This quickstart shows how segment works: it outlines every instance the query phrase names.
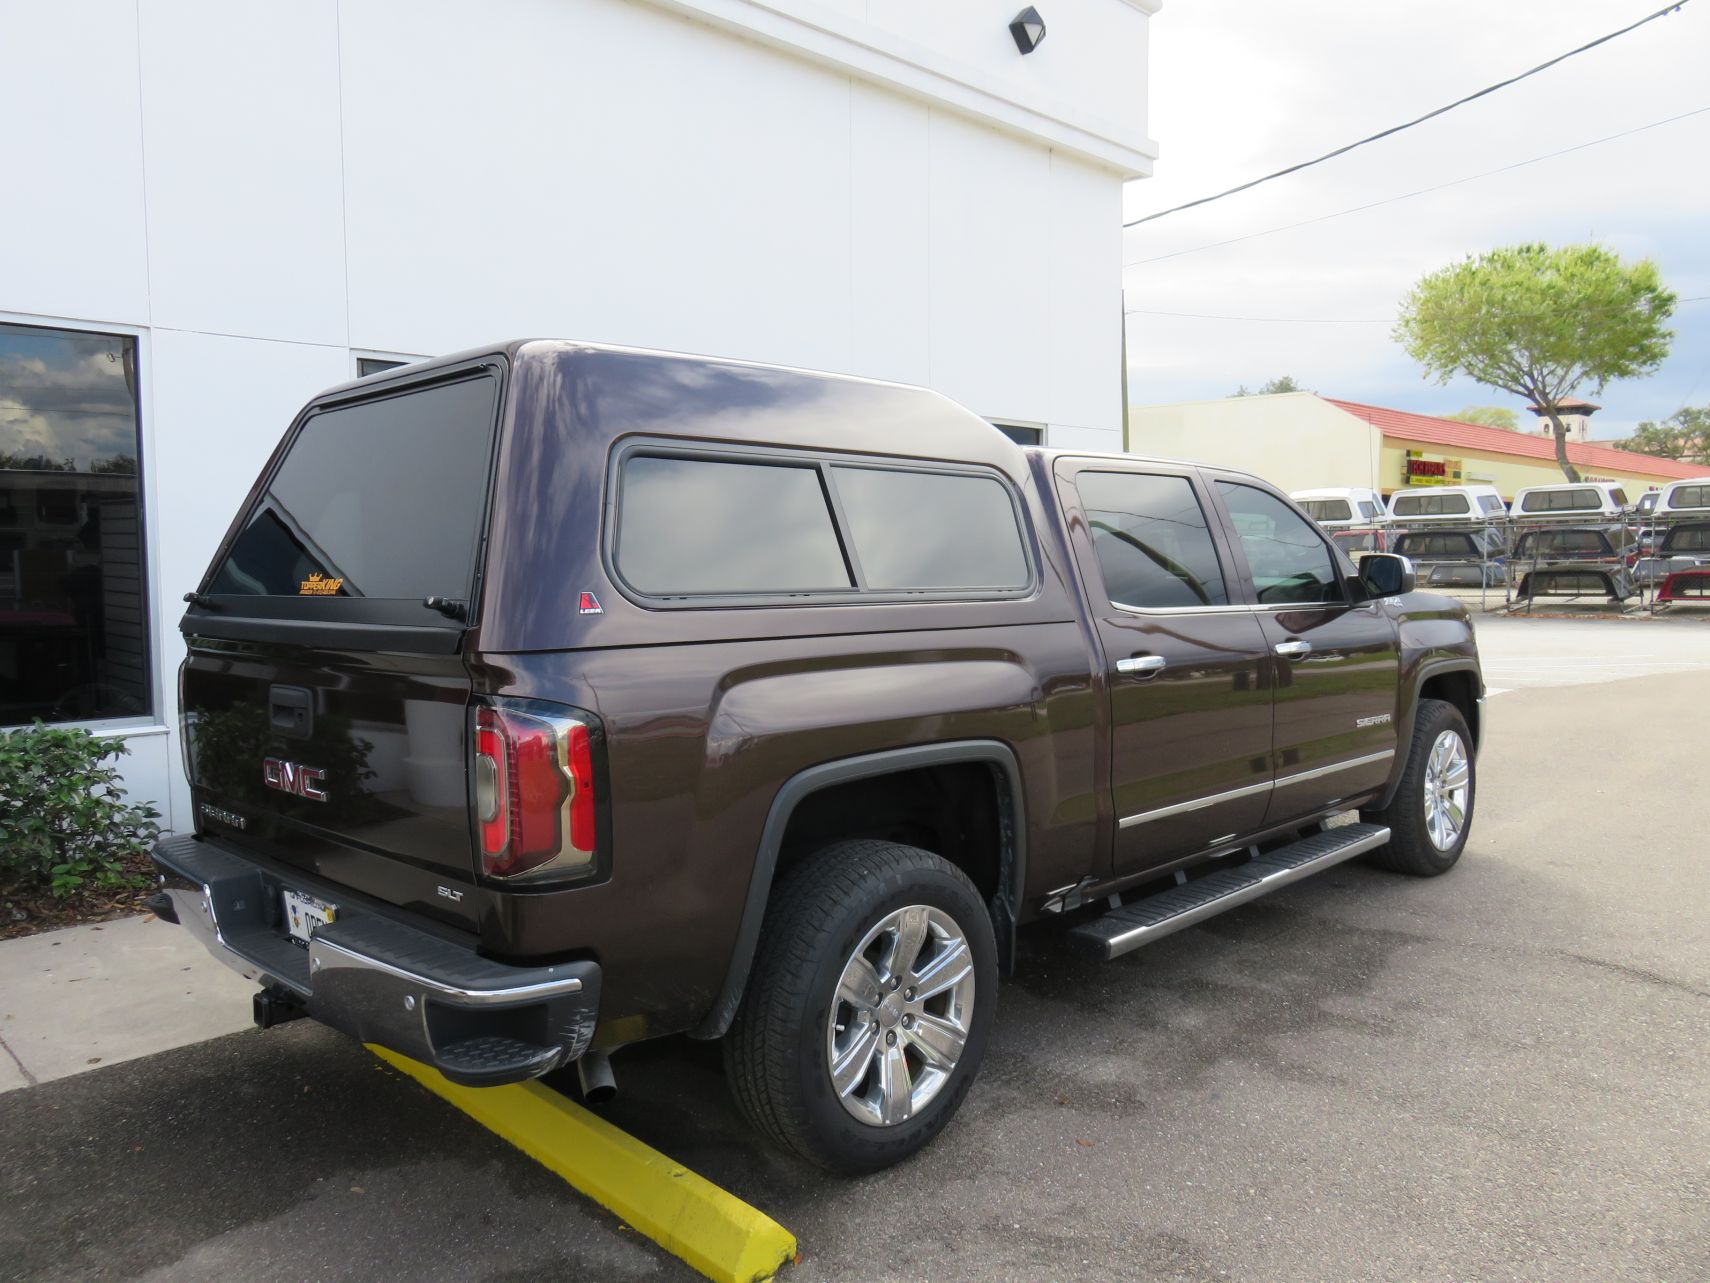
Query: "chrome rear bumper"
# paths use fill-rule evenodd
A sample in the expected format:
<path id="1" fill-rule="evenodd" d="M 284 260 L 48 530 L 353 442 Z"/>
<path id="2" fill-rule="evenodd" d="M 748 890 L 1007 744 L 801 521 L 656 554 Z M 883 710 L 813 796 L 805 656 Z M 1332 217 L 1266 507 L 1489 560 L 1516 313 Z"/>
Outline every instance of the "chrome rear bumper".
<path id="1" fill-rule="evenodd" d="M 540 967 L 515 967 L 481 957 L 468 948 L 357 905 L 336 891 L 272 870 L 214 842 L 189 834 L 162 839 L 152 852 L 165 898 L 162 915 L 186 927 L 218 958 L 254 982 L 284 989 L 313 1017 L 360 1040 L 375 1043 L 435 1067 L 452 1080 L 466 1085 L 497 1085 L 537 1076 L 581 1057 L 591 1040 L 598 1011 L 600 967 L 590 960 Z M 336 920 L 314 931 L 306 949 L 289 937 L 281 923 L 281 894 L 287 887 L 340 905 Z"/>

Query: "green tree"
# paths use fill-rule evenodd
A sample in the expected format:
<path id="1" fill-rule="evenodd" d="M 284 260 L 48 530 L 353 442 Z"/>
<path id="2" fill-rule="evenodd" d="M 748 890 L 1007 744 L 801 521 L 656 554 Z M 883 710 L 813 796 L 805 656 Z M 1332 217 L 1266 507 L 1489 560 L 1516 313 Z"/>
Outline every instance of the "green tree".
<path id="1" fill-rule="evenodd" d="M 1640 423 L 1633 437 L 1615 444 L 1622 449 L 1695 463 L 1710 465 L 1710 407 L 1685 407 L 1661 422 L 1645 421 Z"/>
<path id="2" fill-rule="evenodd" d="M 1254 395 L 1269 395 L 1313 391 L 1300 385 L 1288 374 L 1270 380 L 1260 386 L 1256 391 L 1250 390 L 1243 384 L 1233 393 L 1229 394 L 1229 398 L 1242 397 Z"/>
<path id="3" fill-rule="evenodd" d="M 1514 411 L 1505 407 L 1491 406 L 1474 406 L 1441 417 L 1452 420 L 1510 431 L 1520 431 L 1520 423 Z"/>
<path id="4" fill-rule="evenodd" d="M 1663 286 L 1656 265 L 1648 259 L 1630 265 L 1598 245 L 1576 245 L 1554 249 L 1538 243 L 1496 249 L 1425 275 L 1404 299 L 1393 337 L 1441 384 L 1460 374 L 1538 405 L 1552 424 L 1557 462 L 1569 481 L 1581 480 L 1567 456 L 1566 432 L 1559 405 L 1583 387 L 1594 396 L 1611 380 L 1635 377 L 1655 370 L 1666 357 L 1673 334 L 1666 326 L 1677 297 Z"/>

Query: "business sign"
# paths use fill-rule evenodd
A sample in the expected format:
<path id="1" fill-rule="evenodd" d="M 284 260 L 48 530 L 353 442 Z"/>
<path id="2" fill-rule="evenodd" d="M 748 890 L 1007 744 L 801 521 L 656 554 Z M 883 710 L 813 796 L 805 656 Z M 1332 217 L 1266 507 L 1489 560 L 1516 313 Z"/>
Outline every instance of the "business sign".
<path id="1" fill-rule="evenodd" d="M 1462 483 L 1462 461 L 1427 455 L 1423 451 L 1409 450 L 1405 452 L 1401 484 L 1405 486 L 1433 486 L 1458 485 Z"/>

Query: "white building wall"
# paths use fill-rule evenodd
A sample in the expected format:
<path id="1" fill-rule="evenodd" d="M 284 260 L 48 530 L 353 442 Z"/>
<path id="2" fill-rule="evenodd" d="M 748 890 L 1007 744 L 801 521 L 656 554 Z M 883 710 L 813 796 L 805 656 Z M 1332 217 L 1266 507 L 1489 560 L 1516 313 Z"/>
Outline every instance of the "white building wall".
<path id="1" fill-rule="evenodd" d="M 1288 393 L 1129 408 L 1129 449 L 1138 454 L 1182 459 L 1249 471 L 1286 491 L 1333 486 L 1380 488 L 1381 431 L 1311 393 Z"/>
<path id="2" fill-rule="evenodd" d="M 1132 0 L 1052 0 L 1046 43 L 1022 59 L 1005 28 L 1014 8 L 972 0 L 761 3 L 757 0 L 512 0 L 480 6 L 446 0 L 300 0 L 288 6 L 213 0 L 0 1 L 0 167 L 20 196 L 0 208 L 0 320 L 134 332 L 140 341 L 144 489 L 160 716 L 134 733 L 127 780 L 187 825 L 186 799 L 174 796 L 179 604 L 297 405 L 354 372 L 354 351 L 430 355 L 524 335 L 577 337 L 816 367 L 929 385 L 991 419 L 1042 425 L 1050 445 L 1120 449 L 1120 183 L 1150 168 L 1145 112 L 1146 19 L 1153 5 Z"/>

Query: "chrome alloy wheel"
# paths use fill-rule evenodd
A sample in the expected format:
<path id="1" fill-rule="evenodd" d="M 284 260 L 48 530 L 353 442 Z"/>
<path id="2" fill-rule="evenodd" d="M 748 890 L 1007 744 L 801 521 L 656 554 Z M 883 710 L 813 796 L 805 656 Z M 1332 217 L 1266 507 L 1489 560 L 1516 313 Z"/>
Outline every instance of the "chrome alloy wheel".
<path id="1" fill-rule="evenodd" d="M 1454 848 L 1465 826 L 1471 776 L 1469 760 L 1464 742 L 1455 730 L 1449 729 L 1439 734 L 1427 758 L 1424 783 L 1425 824 L 1430 841 L 1439 851 L 1448 851 Z"/>
<path id="2" fill-rule="evenodd" d="M 948 914 L 931 906 L 911 905 L 888 914 L 866 934 L 844 965 L 831 1008 L 826 1035 L 831 1083 L 844 1108 L 859 1121 L 875 1127 L 902 1124 L 925 1108 L 945 1085 L 957 1065 L 970 1032 L 975 996 L 974 960 L 964 932 Z"/>

